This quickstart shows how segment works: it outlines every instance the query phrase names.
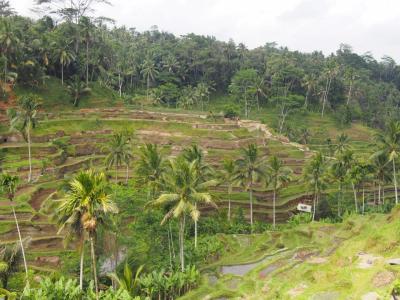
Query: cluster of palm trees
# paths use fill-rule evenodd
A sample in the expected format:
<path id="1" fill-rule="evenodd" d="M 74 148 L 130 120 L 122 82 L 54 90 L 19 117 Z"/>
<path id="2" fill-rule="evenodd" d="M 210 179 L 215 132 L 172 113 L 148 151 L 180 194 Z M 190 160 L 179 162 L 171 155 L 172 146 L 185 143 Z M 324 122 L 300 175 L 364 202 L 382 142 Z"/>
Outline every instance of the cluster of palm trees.
<path id="1" fill-rule="evenodd" d="M 139 148 L 138 160 L 135 172 L 138 178 L 138 182 L 147 187 L 149 203 L 147 207 L 156 206 L 162 207 L 167 211 L 161 224 L 166 224 L 172 218 L 176 218 L 179 222 L 179 255 L 181 268 L 184 269 L 184 240 L 187 217 L 194 221 L 194 244 L 197 248 L 198 219 L 200 215 L 199 204 L 216 206 L 209 191 L 210 188 L 222 184 L 228 185 L 228 219 L 231 220 L 231 202 L 230 197 L 233 187 L 241 187 L 249 193 L 250 211 L 250 224 L 253 225 L 253 192 L 257 186 L 271 188 L 273 192 L 273 226 L 276 227 L 276 202 L 279 190 L 292 180 L 292 170 L 284 166 L 284 162 L 274 155 L 268 161 L 261 155 L 259 147 L 253 143 L 242 149 L 242 157 L 235 161 L 227 160 L 223 163 L 221 170 L 217 172 L 205 162 L 203 150 L 196 145 L 184 149 L 178 157 L 168 160 L 164 156 L 156 144 L 145 144 Z M 115 166 L 117 172 L 118 167 L 124 164 L 128 170 L 133 158 L 131 144 L 132 139 L 127 138 L 123 133 L 117 133 L 111 138 L 111 142 L 107 148 L 109 152 L 106 158 L 107 167 Z"/>
<path id="2" fill-rule="evenodd" d="M 356 157 L 355 152 L 351 149 L 349 137 L 342 133 L 337 139 L 336 144 L 329 144 L 328 155 L 325 155 L 321 152 L 316 153 L 305 167 L 303 174 L 303 178 L 309 189 L 313 194 L 313 221 L 316 214 L 316 210 L 323 191 L 327 189 L 328 185 L 336 183 L 338 191 L 337 200 L 337 213 L 339 217 L 342 214 L 345 189 L 349 187 L 352 191 L 354 199 L 354 210 L 356 213 L 360 212 L 365 213 L 365 191 L 368 186 L 373 189 L 374 200 L 379 204 L 385 204 L 385 185 L 393 184 L 395 203 L 398 204 L 397 178 L 396 164 L 400 149 L 400 122 L 391 122 L 388 126 L 386 131 L 375 134 L 376 147 L 376 151 L 367 159 L 362 160 Z M 361 209 L 360 206 L 358 196 L 361 191 Z M 376 187 L 377 189 L 377 198 L 376 195 Z"/>

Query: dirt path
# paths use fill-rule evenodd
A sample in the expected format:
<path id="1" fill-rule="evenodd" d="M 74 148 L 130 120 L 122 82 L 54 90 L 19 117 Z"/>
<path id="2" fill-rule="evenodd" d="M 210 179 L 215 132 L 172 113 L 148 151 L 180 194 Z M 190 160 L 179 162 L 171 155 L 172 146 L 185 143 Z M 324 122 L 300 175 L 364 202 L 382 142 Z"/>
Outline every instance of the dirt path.
<path id="1" fill-rule="evenodd" d="M 290 142 L 289 139 L 281 135 L 280 136 L 273 134 L 267 126 L 258 121 L 248 120 L 239 120 L 238 123 L 239 127 L 248 129 L 250 131 L 261 131 L 264 135 L 264 137 L 268 140 L 274 140 L 286 145 L 293 147 L 294 147 L 300 151 L 305 152 L 306 152 L 306 156 L 311 152 L 312 154 L 312 152 L 307 146 L 299 144 L 300 143 Z"/>

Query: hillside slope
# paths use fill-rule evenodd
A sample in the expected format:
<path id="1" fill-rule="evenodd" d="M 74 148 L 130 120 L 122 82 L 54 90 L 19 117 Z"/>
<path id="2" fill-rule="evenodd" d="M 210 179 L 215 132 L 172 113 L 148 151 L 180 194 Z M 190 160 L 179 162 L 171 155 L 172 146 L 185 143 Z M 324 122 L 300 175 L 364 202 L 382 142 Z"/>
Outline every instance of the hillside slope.
<path id="1" fill-rule="evenodd" d="M 400 265 L 390 265 L 389 260 L 400 257 L 400 247 L 399 224 L 400 208 L 396 207 L 390 215 L 374 214 L 366 216 L 356 215 L 349 216 L 343 223 L 335 224 L 311 223 L 278 232 L 269 232 L 260 235 L 242 236 L 220 236 L 226 244 L 227 253 L 216 263 L 208 269 L 202 286 L 188 295 L 183 299 L 225 299 L 229 298 L 254 299 L 388 299 L 396 279 L 400 274 Z"/>

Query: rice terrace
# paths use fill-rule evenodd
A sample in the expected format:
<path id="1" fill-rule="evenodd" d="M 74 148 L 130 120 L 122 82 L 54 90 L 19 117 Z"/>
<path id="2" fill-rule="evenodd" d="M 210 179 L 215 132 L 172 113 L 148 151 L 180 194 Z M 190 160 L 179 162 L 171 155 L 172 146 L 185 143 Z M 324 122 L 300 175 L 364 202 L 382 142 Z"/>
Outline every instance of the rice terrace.
<path id="1" fill-rule="evenodd" d="M 313 52 L 292 41 L 283 27 L 275 33 L 291 45 L 290 49 L 275 42 L 265 42 L 275 37 L 273 30 L 254 47 L 239 43 L 218 33 L 226 24 L 226 34 L 241 33 L 240 20 L 251 22 L 246 8 L 259 3 L 217 0 L 208 7 L 203 3 L 189 0 L 164 2 L 85 0 L 0 1 L 0 299 L 51 300 L 254 299 L 400 299 L 400 215 L 398 178 L 400 147 L 400 67 L 389 54 L 378 59 L 355 42 L 357 51 L 340 40 L 336 49 L 330 49 L 323 39 L 312 42 Z M 318 10 L 317 1 L 296 0 L 291 3 L 262 3 L 258 16 L 268 10 L 275 22 L 295 22 L 273 14 L 279 7 L 293 13 L 292 8 L 311 3 Z M 198 33 L 189 33 L 199 16 L 214 23 L 216 37 L 208 34 L 206 21 Z M 199 11 L 192 22 L 179 17 L 168 27 L 171 16 L 186 14 L 189 4 Z M 145 16 L 166 26 L 143 29 Z M 124 9 L 137 17 L 137 24 L 125 19 Z M 341 3 L 322 3 L 326 9 L 340 8 Z M 218 4 L 232 7 L 225 15 L 218 9 Z M 252 44 L 257 33 L 248 32 L 247 43 Z M 318 17 L 299 15 L 319 24 Z M 168 17 L 159 17 L 164 10 L 172 14 Z M 367 0 L 366 8 L 371 9 L 376 6 Z M 179 26 L 188 32 L 183 35 L 175 26 Z M 211 16 L 223 18 L 219 25 Z M 348 38 L 339 26 L 337 32 Z"/>

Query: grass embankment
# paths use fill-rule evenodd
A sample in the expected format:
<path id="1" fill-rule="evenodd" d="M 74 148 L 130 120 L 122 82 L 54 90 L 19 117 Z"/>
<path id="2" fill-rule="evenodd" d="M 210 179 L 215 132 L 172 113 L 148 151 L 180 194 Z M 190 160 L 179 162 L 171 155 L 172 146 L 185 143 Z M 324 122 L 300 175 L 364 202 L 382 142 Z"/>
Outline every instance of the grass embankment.
<path id="1" fill-rule="evenodd" d="M 203 284 L 196 290 L 188 294 L 182 299 L 218 299 L 222 297 L 231 298 L 239 297 L 249 299 L 315 299 L 326 299 L 323 297 L 334 297 L 328 299 L 360 299 L 369 292 L 377 292 L 382 299 L 389 296 L 395 279 L 400 273 L 400 266 L 391 266 L 387 263 L 387 259 L 400 257 L 400 245 L 399 226 L 400 208 L 396 207 L 390 215 L 376 214 L 363 216 L 359 215 L 353 215 L 349 217 L 341 224 L 330 224 L 318 223 L 306 224 L 290 229 L 258 235 L 242 236 L 222 236 L 227 250 L 219 261 L 210 266 L 208 273 L 215 273 L 219 278 L 215 279 L 205 276 Z M 286 250 L 259 264 L 243 276 L 237 276 L 230 274 L 223 275 L 218 274 L 219 266 L 224 265 L 240 264 L 256 261 L 283 248 Z"/>

